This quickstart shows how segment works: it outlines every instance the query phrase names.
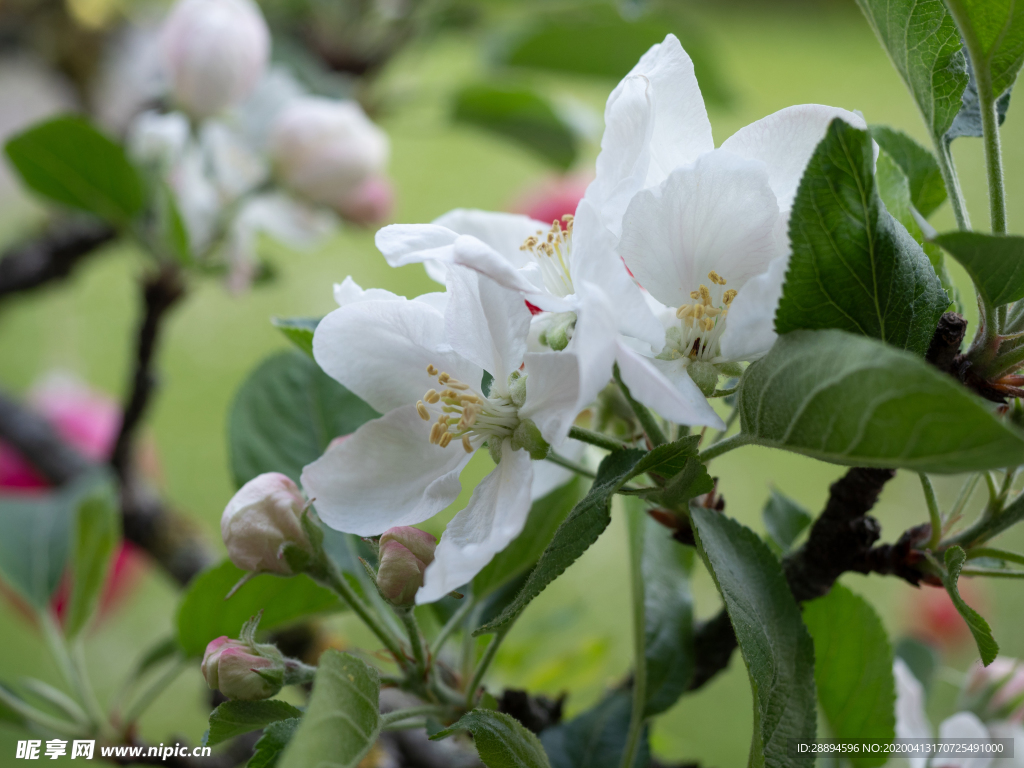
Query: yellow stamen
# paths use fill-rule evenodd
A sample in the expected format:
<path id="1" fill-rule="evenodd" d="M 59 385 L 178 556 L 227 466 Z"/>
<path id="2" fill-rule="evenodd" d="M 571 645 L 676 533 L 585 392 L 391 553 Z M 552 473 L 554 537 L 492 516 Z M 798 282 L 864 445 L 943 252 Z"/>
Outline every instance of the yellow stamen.
<path id="1" fill-rule="evenodd" d="M 710 305 L 711 302 L 710 292 L 706 285 L 701 284 L 699 287 L 699 293 L 704 305 Z"/>
<path id="2" fill-rule="evenodd" d="M 723 296 L 723 302 L 726 306 L 730 305 L 733 300 L 737 294 L 737 291 L 734 289 L 730 289 L 725 292 Z"/>
<path id="3" fill-rule="evenodd" d="M 718 285 L 725 285 L 727 281 L 716 272 L 713 270 L 708 273 L 708 278 L 714 283 Z"/>
<path id="4" fill-rule="evenodd" d="M 697 291 L 691 291 L 690 294 L 691 299 L 695 300 L 700 299 L 700 293 Z"/>
<path id="5" fill-rule="evenodd" d="M 452 439 L 452 433 L 447 431 L 441 435 L 440 439 L 439 444 L 442 448 L 446 448 L 450 443 Z"/>
<path id="6" fill-rule="evenodd" d="M 470 386 L 452 378 L 447 381 L 448 386 L 453 389 L 462 391 L 463 390 L 468 390 Z"/>
<path id="7" fill-rule="evenodd" d="M 704 312 L 705 316 L 710 317 L 714 317 L 721 314 L 722 310 L 711 306 L 704 307 Z"/>
<path id="8" fill-rule="evenodd" d="M 681 306 L 677 309 L 676 314 L 677 318 L 682 319 L 688 317 L 694 313 L 693 305 L 686 304 Z"/>
<path id="9" fill-rule="evenodd" d="M 699 320 L 704 315 L 705 311 L 705 306 L 701 304 L 694 304 L 693 307 L 693 317 Z"/>
<path id="10" fill-rule="evenodd" d="M 444 384 L 448 383 L 451 377 L 447 372 L 442 372 L 438 377 L 438 381 L 440 384 Z"/>
<path id="11" fill-rule="evenodd" d="M 441 424 L 435 422 L 431 430 L 429 437 L 429 442 L 432 444 L 437 444 L 440 438 L 440 434 L 442 430 Z"/>
<path id="12" fill-rule="evenodd" d="M 435 377 L 438 373 L 437 369 L 433 364 L 429 364 L 426 369 L 428 374 Z"/>
<path id="13" fill-rule="evenodd" d="M 473 448 L 469 440 L 468 436 L 462 436 L 462 443 L 464 450 L 468 453 L 473 453 Z"/>
<path id="14" fill-rule="evenodd" d="M 435 389 L 429 389 L 425 394 L 423 399 L 428 403 L 434 404 L 440 401 L 440 396 Z"/>
<path id="15" fill-rule="evenodd" d="M 421 418 L 425 421 L 429 421 L 431 417 L 429 412 L 426 407 L 422 400 L 417 402 L 416 407 L 418 413 Z"/>
<path id="16" fill-rule="evenodd" d="M 703 320 L 702 324 L 705 331 L 710 331 L 714 328 L 715 322 L 711 317 L 708 317 Z"/>

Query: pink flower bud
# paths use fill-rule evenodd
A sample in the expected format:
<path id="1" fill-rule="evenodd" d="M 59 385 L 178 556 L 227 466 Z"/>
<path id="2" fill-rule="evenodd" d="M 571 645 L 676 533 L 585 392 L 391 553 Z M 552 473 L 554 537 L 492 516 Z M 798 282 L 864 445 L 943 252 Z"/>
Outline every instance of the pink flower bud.
<path id="1" fill-rule="evenodd" d="M 284 680 L 284 667 L 281 659 L 261 655 L 256 649 L 241 641 L 222 636 L 210 642 L 207 647 L 201 667 L 202 672 L 210 688 L 218 690 L 229 699 L 248 700 L 265 699 L 275 695 L 282 688 Z"/>
<path id="2" fill-rule="evenodd" d="M 252 0 L 179 0 L 171 11 L 161 32 L 161 47 L 173 94 L 179 106 L 195 118 L 204 118 L 241 103 L 253 90 L 264 74 L 270 52 L 270 34 L 259 8 Z"/>
<path id="3" fill-rule="evenodd" d="M 981 704 L 979 714 L 983 720 L 1011 720 L 1017 722 L 1024 722 L 1024 663 L 1016 659 L 1005 657 L 998 657 L 986 668 L 979 661 L 971 668 L 964 691 L 973 699 Z"/>
<path id="4" fill-rule="evenodd" d="M 392 209 L 394 201 L 393 189 L 388 179 L 382 176 L 371 176 L 355 189 L 353 193 L 339 202 L 336 208 L 339 214 L 345 219 L 359 225 L 367 225 L 379 222 L 388 217 Z"/>
<path id="5" fill-rule="evenodd" d="M 427 567 L 433 560 L 437 541 L 431 534 L 412 527 L 402 527 L 389 528 L 381 537 L 379 543 L 379 565 L 377 577 L 377 585 L 384 597 L 396 605 L 407 606 L 413 604 L 416 592 L 423 584 L 423 575 Z"/>
<path id="6" fill-rule="evenodd" d="M 344 216 L 346 205 L 355 211 L 355 215 L 367 215 L 367 209 L 381 206 L 381 200 L 372 200 L 373 196 L 383 198 L 383 192 L 363 191 L 370 199 L 359 201 L 359 191 L 362 185 L 373 177 L 381 175 L 387 163 L 390 151 L 388 138 L 384 132 L 370 120 L 356 101 L 343 101 L 311 96 L 293 99 L 276 118 L 270 137 L 270 153 L 281 180 L 296 193 L 310 201 L 334 208 Z"/>
<path id="7" fill-rule="evenodd" d="M 574 214 L 592 179 L 591 175 L 575 174 L 551 178 L 526 190 L 510 207 L 514 212 L 522 213 L 538 221 L 545 223 L 560 219 L 567 214 Z"/>
<path id="8" fill-rule="evenodd" d="M 231 561 L 242 570 L 258 572 L 262 571 L 291 575 L 292 571 L 285 559 L 280 556 L 282 544 L 291 543 L 309 550 L 311 545 L 301 526 L 300 518 L 306 504 L 296 484 L 288 477 L 279 473 L 265 473 L 249 481 L 238 491 L 225 508 L 221 522 L 221 533 Z"/>

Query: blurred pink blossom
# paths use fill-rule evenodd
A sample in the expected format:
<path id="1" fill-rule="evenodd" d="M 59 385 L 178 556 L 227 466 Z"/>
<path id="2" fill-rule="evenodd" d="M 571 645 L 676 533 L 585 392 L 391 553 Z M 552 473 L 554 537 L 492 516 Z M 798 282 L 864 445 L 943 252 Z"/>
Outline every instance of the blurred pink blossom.
<path id="1" fill-rule="evenodd" d="M 908 632 L 915 637 L 946 652 L 956 651 L 972 643 L 972 634 L 944 589 L 924 586 L 912 593 L 906 614 L 909 618 Z M 966 602 L 980 612 L 984 613 L 985 598 L 979 587 L 971 581 L 965 579 L 960 582 L 959 587 L 962 596 Z"/>
<path id="2" fill-rule="evenodd" d="M 345 219 L 358 225 L 369 225 L 385 220 L 391 213 L 394 202 L 394 191 L 391 182 L 384 176 L 375 175 L 368 178 L 351 194 L 341 201 L 337 207 L 338 213 Z"/>
<path id="3" fill-rule="evenodd" d="M 548 178 L 544 181 L 529 188 L 520 195 L 510 206 L 511 212 L 522 213 L 540 222 L 550 222 L 561 219 L 566 214 L 574 214 L 593 176 L 583 173 Z"/>

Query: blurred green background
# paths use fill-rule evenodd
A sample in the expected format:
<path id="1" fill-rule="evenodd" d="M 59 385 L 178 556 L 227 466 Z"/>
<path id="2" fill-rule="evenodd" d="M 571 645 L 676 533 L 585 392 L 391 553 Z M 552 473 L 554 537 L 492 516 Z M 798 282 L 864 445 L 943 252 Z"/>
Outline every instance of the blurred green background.
<path id="1" fill-rule="evenodd" d="M 233 492 L 226 456 L 226 417 L 236 388 L 263 356 L 288 344 L 269 323 L 270 316 L 318 316 L 333 308 L 331 285 L 351 274 L 363 287 L 378 286 L 410 296 L 434 289 L 419 265 L 392 271 L 374 249 L 372 232 L 350 228 L 313 253 L 293 253 L 269 243 L 266 252 L 279 268 L 277 281 L 232 298 L 215 281 L 194 282 L 189 300 L 172 315 L 161 355 L 162 389 L 147 428 L 158 451 L 167 498 L 199 519 L 216 542 L 220 512 Z M 709 108 L 717 145 L 741 126 L 788 105 L 815 102 L 861 111 L 869 123 L 894 125 L 926 144 L 926 133 L 908 95 L 852 0 L 842 3 L 697 5 L 696 10 L 734 96 L 729 106 Z M 394 145 L 390 172 L 398 194 L 394 221 L 422 223 L 458 206 L 501 209 L 551 174 L 534 156 L 470 128 L 454 126 L 448 116 L 452 82 L 469 80 L 481 66 L 479 45 L 444 36 L 427 48 L 407 50 L 386 72 L 381 87 L 401 104 L 380 118 Z M 570 715 L 589 705 L 628 671 L 631 656 L 624 528 L 618 518 L 598 543 L 537 599 L 506 640 L 492 681 L 554 695 L 568 689 Z M 132 250 L 115 247 L 93 261 L 70 282 L 6 302 L 0 309 L 0 386 L 20 393 L 49 370 L 71 371 L 99 390 L 119 397 L 128 377 L 126 357 L 138 308 L 135 284 L 144 263 Z M 663 758 L 700 760 L 703 766 L 744 765 L 752 722 L 750 692 L 738 654 L 726 673 L 659 719 L 653 734 L 654 751 Z M 749 447 L 713 462 L 730 515 L 762 532 L 760 512 L 772 484 L 813 511 L 820 510 L 829 486 L 844 470 L 793 455 Z M 149 570 L 120 609 L 97 629 L 87 646 L 102 698 L 115 691 L 133 658 L 172 629 L 178 593 L 162 574 Z M 165 742 L 172 733 L 197 743 L 206 727 L 208 695 L 198 668 L 189 670 L 143 719 L 143 738 Z M 56 683 L 49 658 L 31 626 L 5 602 L 0 600 L 0 679 L 32 675 Z M 1024 591 L 1010 582 L 988 582 L 974 590 L 1006 655 L 1024 655 Z M 842 582 L 874 602 L 895 639 L 910 631 L 918 604 L 928 595 L 896 580 L 847 574 Z M 902 472 L 885 490 L 876 512 L 886 541 L 926 518 L 918 479 Z M 1011 231 L 1020 231 L 1024 196 L 1024 104 L 1012 102 L 1003 134 Z M 954 152 L 975 227 L 988 227 L 980 139 L 959 139 Z M 556 89 L 600 110 L 613 82 L 581 78 L 558 80 Z M 720 607 L 710 579 L 701 570 L 695 587 L 699 615 L 708 616 Z M 948 673 L 932 696 L 933 716 L 950 714 L 956 677 Z M 0 212 L 0 229 L 10 237 L 25 230 L 36 214 Z M 945 657 L 950 668 L 964 670 L 976 653 L 970 643 Z M 335 620 L 337 631 L 357 645 L 364 636 L 345 618 Z M 940 499 L 950 504 L 960 484 L 953 478 L 939 480 Z M 948 204 L 932 220 L 940 231 L 954 227 Z M 0 755 L 11 755 L 16 734 L 0 731 Z M 475 458 L 465 485 L 488 469 L 483 456 Z M 963 273 L 956 273 L 964 296 L 970 296 Z M 596 148 L 579 165 L 591 167 Z"/>

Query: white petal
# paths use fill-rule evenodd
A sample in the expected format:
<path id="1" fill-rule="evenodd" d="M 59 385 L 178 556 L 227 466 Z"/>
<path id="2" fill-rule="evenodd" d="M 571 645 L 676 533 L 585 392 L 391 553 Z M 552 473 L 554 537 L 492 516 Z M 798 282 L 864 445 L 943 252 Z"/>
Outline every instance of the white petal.
<path id="1" fill-rule="evenodd" d="M 893 672 L 896 685 L 895 724 L 896 737 L 902 739 L 931 739 L 933 734 L 924 709 L 925 701 L 923 687 L 902 659 L 896 658 L 893 665 Z M 910 768 L 924 768 L 928 758 L 916 756 L 909 758 Z"/>
<path id="2" fill-rule="evenodd" d="M 446 335 L 454 350 L 492 375 L 500 393 L 510 373 L 520 368 L 526 351 L 531 315 L 519 293 L 506 289 L 472 270 L 461 266 L 452 266 L 448 271 L 448 303 L 446 313 Z"/>
<path id="3" fill-rule="evenodd" d="M 479 272 L 503 287 L 517 292 L 540 308 L 551 311 L 569 311 L 575 306 L 571 297 L 565 299 L 552 295 L 544 285 L 539 266 L 532 261 L 518 268 L 486 243 L 470 235 L 465 235 L 458 238 L 453 248 L 452 262 Z"/>
<path id="4" fill-rule="evenodd" d="M 531 499 L 535 501 L 545 496 L 569 482 L 575 476 L 574 472 L 549 461 L 534 461 L 533 466 L 533 478 L 531 486 Z M 570 439 L 564 442 L 558 449 L 558 454 L 564 458 L 578 462 L 584 457 L 587 445 L 578 441 Z"/>
<path id="5" fill-rule="evenodd" d="M 519 412 L 521 418 L 533 420 L 546 442 L 557 448 L 565 439 L 579 411 L 586 403 L 580 403 L 580 371 L 577 356 L 563 352 L 529 353 L 525 358 L 525 370 L 528 375 L 526 400 Z"/>
<path id="6" fill-rule="evenodd" d="M 742 128 L 724 142 L 721 148 L 744 157 L 766 163 L 771 185 L 778 199 L 780 209 L 787 211 L 791 206 L 804 170 L 816 147 L 825 136 L 829 123 L 837 116 L 863 131 L 867 126 L 861 116 L 843 109 L 815 104 L 788 107 Z"/>
<path id="7" fill-rule="evenodd" d="M 430 423 L 421 420 L 414 406 L 406 406 L 366 423 L 347 439 L 329 448 L 323 456 L 304 468 L 301 479 L 302 485 L 324 523 L 337 530 L 364 536 L 378 535 L 393 526 L 413 525 L 428 519 L 448 506 L 460 493 L 459 474 L 471 456 L 459 446 L 444 448 L 429 443 Z"/>
<path id="8" fill-rule="evenodd" d="M 616 358 L 622 378 L 633 398 L 655 411 L 666 419 L 674 423 L 692 426 L 708 426 L 719 430 L 724 429 L 724 422 L 714 411 L 708 401 L 686 373 L 681 361 L 662 361 L 641 355 L 619 341 Z"/>
<path id="9" fill-rule="evenodd" d="M 1007 760 L 1003 760 L 998 763 L 992 763 L 1000 768 L 1024 768 L 1024 727 L 1019 723 L 1008 721 L 1000 721 L 988 724 L 989 735 L 994 739 L 1014 739 L 1014 758 Z"/>
<path id="10" fill-rule="evenodd" d="M 433 602 L 467 583 L 522 531 L 531 506 L 530 490 L 532 475 L 532 461 L 524 451 L 511 449 L 509 440 L 502 443 L 502 457 L 497 466 L 475 489 L 466 508 L 459 512 L 448 525 L 435 551 L 435 559 L 426 569 L 424 586 L 417 592 L 416 601 L 420 604 Z"/>
<path id="11" fill-rule="evenodd" d="M 939 729 L 939 739 L 968 740 L 989 740 L 989 731 L 976 715 L 970 712 L 962 711 L 941 722 Z M 992 756 L 984 755 L 969 757 L 958 755 L 944 756 L 940 755 L 932 759 L 931 768 L 988 768 L 994 762 Z"/>
<path id="12" fill-rule="evenodd" d="M 739 288 L 752 277 L 765 271 L 778 252 L 774 230 L 780 213 L 763 164 L 717 150 L 701 157 L 695 164 L 673 171 L 660 187 L 639 192 L 631 202 L 625 215 L 619 253 L 639 283 L 663 304 L 674 307 L 691 302 L 690 293 L 708 282 L 708 273 L 713 270 L 726 279 L 730 288 Z"/>
<path id="13" fill-rule="evenodd" d="M 596 285 L 607 300 L 606 306 L 611 308 L 614 319 L 614 326 L 618 332 L 646 341 L 659 351 L 664 344 L 664 328 L 648 309 L 645 299 L 615 249 L 616 238 L 607 228 L 593 205 L 585 199 L 578 204 L 573 229 L 573 258 L 570 268 L 572 280 L 581 305 L 581 312 L 585 312 L 586 301 L 582 296 L 588 284 Z"/>
<path id="14" fill-rule="evenodd" d="M 433 225 L 443 226 L 459 234 L 472 236 L 489 246 L 517 269 L 527 264 L 531 258 L 519 248 L 529 236 L 537 234 L 538 230 L 545 231 L 551 226 L 551 222 L 544 223 L 523 215 L 470 209 L 455 209 L 434 220 Z"/>
<path id="15" fill-rule="evenodd" d="M 475 387 L 481 381 L 482 369 L 455 353 L 447 342 L 444 331 L 444 315 L 426 303 L 401 299 L 359 302 L 334 310 L 319 323 L 313 340 L 314 356 L 323 370 L 366 401 L 379 412 L 385 413 L 397 407 L 414 403 L 429 389 L 437 386 L 437 381 L 426 372 L 429 364 Z"/>
<path id="16" fill-rule="evenodd" d="M 750 279 L 740 290 L 729 309 L 726 328 L 720 340 L 720 354 L 723 359 L 729 361 L 750 361 L 757 360 L 769 351 L 777 337 L 774 326 L 774 318 L 781 296 L 789 261 L 788 254 L 774 258 L 765 272 Z"/>
<path id="17" fill-rule="evenodd" d="M 248 199 L 235 219 L 235 225 L 247 227 L 253 232 L 263 232 L 288 245 L 299 248 L 309 248 L 314 246 L 334 230 L 336 223 L 335 217 L 321 209 L 312 208 L 280 192 L 254 196 Z"/>
<path id="18" fill-rule="evenodd" d="M 375 244 L 390 265 L 394 267 L 440 258 L 450 259 L 450 248 L 459 235 L 446 227 L 430 224 L 393 224 L 380 229 L 375 236 Z"/>
<path id="19" fill-rule="evenodd" d="M 616 345 L 619 334 L 616 327 L 619 319 L 608 296 L 597 286 L 585 282 L 579 287 L 581 304 L 572 339 L 563 354 L 574 354 L 578 360 L 580 388 L 577 410 L 581 410 L 595 400 L 598 394 L 610 380 L 616 352 Z M 662 343 L 665 334 L 662 330 Z M 645 305 L 644 310 L 650 314 Z"/>
<path id="20" fill-rule="evenodd" d="M 336 283 L 333 288 L 333 293 L 336 303 L 341 307 L 364 301 L 396 301 L 403 300 L 405 298 L 386 290 L 373 288 L 369 289 L 364 289 L 355 282 L 351 276 L 347 276 L 341 284 Z"/>

